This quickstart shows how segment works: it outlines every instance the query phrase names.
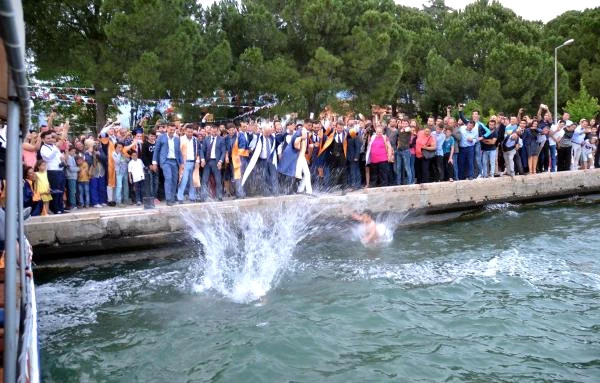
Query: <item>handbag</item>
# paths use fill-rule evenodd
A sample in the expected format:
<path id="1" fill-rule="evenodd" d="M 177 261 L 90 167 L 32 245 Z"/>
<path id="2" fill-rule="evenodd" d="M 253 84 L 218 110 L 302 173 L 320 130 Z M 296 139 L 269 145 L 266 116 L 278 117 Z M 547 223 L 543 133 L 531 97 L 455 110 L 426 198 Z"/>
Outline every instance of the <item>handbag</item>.
<path id="1" fill-rule="evenodd" d="M 387 136 L 385 136 L 385 140 L 386 150 L 389 164 L 390 163 L 394 163 L 395 161 L 395 155 L 394 150 L 391 145 Z"/>
<path id="2" fill-rule="evenodd" d="M 421 149 L 422 155 L 425 159 L 431 159 L 435 157 L 436 153 L 434 150 L 428 150 L 423 148 Z M 429 144 L 429 142 L 431 139 L 431 137 L 430 137 L 427 142 L 426 144 Z"/>

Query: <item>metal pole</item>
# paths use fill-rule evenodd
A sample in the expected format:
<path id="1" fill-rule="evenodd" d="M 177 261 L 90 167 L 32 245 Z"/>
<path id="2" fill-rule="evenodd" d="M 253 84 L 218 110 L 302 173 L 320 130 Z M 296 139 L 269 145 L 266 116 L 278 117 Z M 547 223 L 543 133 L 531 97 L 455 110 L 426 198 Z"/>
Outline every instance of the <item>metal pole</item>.
<path id="1" fill-rule="evenodd" d="M 554 66 L 554 124 L 557 124 L 557 89 L 558 85 L 557 78 L 557 52 L 559 48 L 560 47 L 556 47 L 555 49 Z"/>
<path id="2" fill-rule="evenodd" d="M 22 156 L 18 156 L 17 171 L 17 175 L 16 177 L 20 186 L 18 189 L 18 206 L 20 207 L 18 210 L 18 227 L 19 249 L 19 269 L 20 273 L 21 289 L 25 291 L 27 284 L 25 273 L 25 269 L 27 265 L 26 259 L 27 247 L 27 242 L 25 236 L 24 230 L 23 207 L 23 178 Z M 18 140 L 18 147 L 22 148 L 22 135 L 19 135 Z M 21 299 L 22 303 L 25 300 Z"/>
<path id="3" fill-rule="evenodd" d="M 17 304 L 16 277 L 17 255 L 17 238 L 18 190 L 21 185 L 17 177 L 17 170 L 21 148 L 19 144 L 19 130 L 20 106 L 12 76 L 9 76 L 9 93 L 7 127 L 6 173 L 7 177 L 6 190 L 5 235 L 5 334 L 4 367 L 4 382 L 16 382 L 17 342 L 18 329 L 17 312 L 20 308 Z"/>

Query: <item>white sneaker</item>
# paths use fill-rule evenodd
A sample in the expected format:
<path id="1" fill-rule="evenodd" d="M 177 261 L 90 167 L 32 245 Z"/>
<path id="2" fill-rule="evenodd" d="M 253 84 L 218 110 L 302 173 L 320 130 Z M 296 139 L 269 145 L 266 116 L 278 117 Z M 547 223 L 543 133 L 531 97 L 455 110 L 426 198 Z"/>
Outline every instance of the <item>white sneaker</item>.
<path id="1" fill-rule="evenodd" d="M 100 208 L 104 207 L 100 204 L 97 204 L 93 206 L 96 208 Z"/>

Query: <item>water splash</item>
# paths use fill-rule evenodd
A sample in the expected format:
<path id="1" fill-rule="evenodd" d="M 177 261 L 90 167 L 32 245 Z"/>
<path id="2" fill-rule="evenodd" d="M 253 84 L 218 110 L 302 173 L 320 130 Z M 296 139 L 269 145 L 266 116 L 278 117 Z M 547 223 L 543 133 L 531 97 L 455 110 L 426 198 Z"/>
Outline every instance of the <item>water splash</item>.
<path id="1" fill-rule="evenodd" d="M 237 303 L 247 303 L 262 299 L 277 283 L 291 261 L 296 245 L 314 230 L 309 223 L 318 215 L 302 204 L 290 206 L 280 205 L 261 212 L 255 211 L 239 212 L 231 216 L 225 216 L 216 211 L 209 212 L 210 221 L 202 221 L 188 212 L 183 213 L 185 220 L 192 231 L 192 236 L 203 245 L 203 257 L 191 269 L 193 291 L 200 293 L 213 291 Z"/>
<path id="2" fill-rule="evenodd" d="M 408 212 L 403 214 L 380 214 L 374 217 L 378 237 L 376 241 L 372 243 L 368 243 L 364 240 L 366 227 L 360 223 L 354 224 L 351 230 L 352 236 L 352 240 L 361 242 L 365 247 L 382 246 L 390 244 L 393 240 L 395 231 L 399 224 L 408 216 Z"/>

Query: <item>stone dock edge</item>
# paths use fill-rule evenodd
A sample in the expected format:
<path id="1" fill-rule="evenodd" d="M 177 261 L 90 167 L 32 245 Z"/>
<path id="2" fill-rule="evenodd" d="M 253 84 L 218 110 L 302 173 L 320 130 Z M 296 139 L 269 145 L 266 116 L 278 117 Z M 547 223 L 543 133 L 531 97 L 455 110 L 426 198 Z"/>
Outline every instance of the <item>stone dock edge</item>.
<path id="1" fill-rule="evenodd" d="M 453 219 L 468 210 L 495 203 L 521 203 L 556 199 L 600 193 L 600 169 L 593 170 L 548 173 L 526 176 L 502 177 L 462 181 L 386 187 L 365 189 L 345 194 L 339 193 L 316 196 L 294 195 L 240 199 L 222 202 L 210 202 L 157 207 L 153 209 L 144 209 L 140 207 L 92 209 L 79 210 L 68 214 L 29 218 L 26 222 L 25 229 L 37 260 L 84 257 L 91 255 L 159 248 L 163 246 L 181 244 L 191 237 L 183 214 L 191 214 L 199 218 L 208 220 L 215 211 L 225 215 L 248 211 L 264 210 L 279 204 L 284 207 L 298 204 L 321 212 L 320 217 L 348 218 L 351 212 L 368 208 L 375 213 L 408 212 L 411 218 L 405 224 L 418 224 Z"/>

